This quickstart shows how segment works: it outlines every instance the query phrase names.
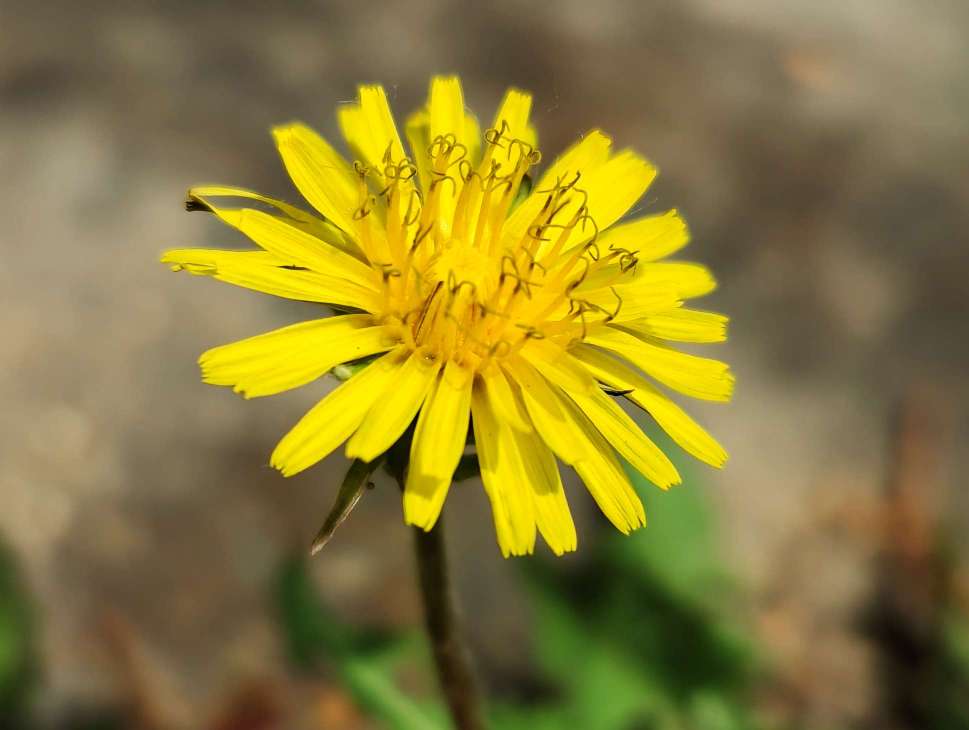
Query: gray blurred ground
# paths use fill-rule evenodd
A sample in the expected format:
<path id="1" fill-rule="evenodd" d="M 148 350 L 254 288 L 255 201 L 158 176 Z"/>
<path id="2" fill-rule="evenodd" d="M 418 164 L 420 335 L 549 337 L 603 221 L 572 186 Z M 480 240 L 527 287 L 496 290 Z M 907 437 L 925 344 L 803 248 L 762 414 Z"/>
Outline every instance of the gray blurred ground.
<path id="1" fill-rule="evenodd" d="M 681 208 L 695 233 L 690 255 L 715 267 L 722 286 L 708 304 L 733 316 L 732 339 L 719 352 L 739 373 L 734 404 L 693 408 L 733 453 L 729 467 L 706 480 L 723 524 L 722 544 L 732 567 L 752 592 L 751 622 L 770 644 L 781 674 L 797 675 L 798 711 L 812 726 L 863 717 L 874 699 L 870 651 L 851 627 L 854 610 L 868 596 L 867 546 L 818 528 L 818 518 L 876 493 L 884 473 L 888 418 L 895 400 L 916 388 L 949 425 L 943 449 L 949 513 L 966 528 L 966 498 L 956 488 L 969 460 L 956 446 L 967 434 L 966 268 L 969 262 L 969 5 L 959 0 L 600 2 L 453 4 L 424 0 L 393 6 L 370 3 L 128 3 L 1 0 L 0 5 L 0 332 L 0 532 L 22 555 L 44 611 L 51 696 L 111 696 L 117 687 L 98 634 L 105 612 L 124 616 L 175 694 L 195 704 L 250 674 L 276 671 L 282 655 L 267 615 L 265 584 L 283 551 L 306 544 L 328 505 L 344 464 L 337 458 L 289 482 L 265 466 L 272 446 L 326 385 L 251 403 L 199 382 L 194 358 L 207 348 L 296 320 L 310 310 L 208 281 L 173 275 L 155 261 L 165 246 L 236 244 L 236 239 L 207 216 L 182 212 L 184 190 L 196 181 L 238 184 L 295 200 L 266 131 L 272 124 L 298 117 L 333 135 L 335 103 L 353 98 L 357 82 L 383 82 L 400 116 L 419 105 L 431 73 L 460 72 L 469 104 L 486 120 L 509 83 L 535 91 L 537 127 L 548 156 L 594 125 L 651 156 L 663 173 L 642 209 Z M 418 620 L 405 530 L 392 488 L 374 493 L 315 564 L 325 594 L 356 620 L 408 624 Z M 496 674 L 515 669 L 528 612 L 495 548 L 484 497 L 470 485 L 449 502 L 448 515 L 465 600 L 485 663 Z M 777 621 L 776 605 L 797 606 Z"/>

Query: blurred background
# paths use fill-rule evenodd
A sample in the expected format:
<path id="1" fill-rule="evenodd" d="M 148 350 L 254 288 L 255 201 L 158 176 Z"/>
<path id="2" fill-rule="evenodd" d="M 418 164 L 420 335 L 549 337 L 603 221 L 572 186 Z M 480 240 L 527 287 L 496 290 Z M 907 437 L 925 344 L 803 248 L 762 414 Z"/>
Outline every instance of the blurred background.
<path id="1" fill-rule="evenodd" d="M 739 387 L 731 405 L 690 404 L 733 455 L 722 473 L 685 463 L 688 484 L 666 495 L 642 486 L 651 526 L 629 539 L 613 534 L 578 487 L 569 492 L 580 530 L 580 552 L 562 559 L 501 560 L 479 482 L 454 488 L 445 513 L 460 598 L 498 729 L 969 728 L 969 515 L 965 488 L 969 402 L 966 276 L 969 256 L 969 5 L 962 0 L 711 0 L 526 3 L 194 2 L 134 3 L 0 0 L 0 332 L 0 728 L 268 729 L 273 728 L 445 728 L 420 628 L 409 540 L 393 483 L 380 480 L 323 552 L 309 562 L 301 557 L 332 503 L 346 465 L 341 454 L 288 481 L 266 466 L 275 441 L 332 383 L 252 403 L 200 382 L 195 361 L 201 350 L 308 317 L 310 308 L 168 271 L 156 258 L 167 246 L 236 246 L 240 240 L 209 216 L 182 209 L 187 186 L 206 181 L 244 186 L 297 202 L 268 135 L 269 126 L 298 117 L 333 137 L 337 103 L 354 98 L 357 82 L 383 82 L 399 117 L 421 105 L 432 73 L 459 72 L 469 106 L 487 121 L 508 84 L 535 92 L 534 118 L 547 157 L 595 125 L 651 157 L 662 171 L 640 210 L 681 209 L 695 234 L 686 255 L 714 267 L 722 287 L 703 304 L 733 317 L 730 342 L 711 353 L 733 363 Z"/>

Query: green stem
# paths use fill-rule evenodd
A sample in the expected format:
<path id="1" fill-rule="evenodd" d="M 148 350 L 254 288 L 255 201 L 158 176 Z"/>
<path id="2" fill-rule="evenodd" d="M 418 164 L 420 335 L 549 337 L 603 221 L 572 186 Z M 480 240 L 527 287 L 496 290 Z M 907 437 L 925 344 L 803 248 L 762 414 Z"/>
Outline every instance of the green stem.
<path id="1" fill-rule="evenodd" d="M 437 524 L 430 531 L 414 528 L 416 554 L 420 585 L 424 606 L 426 627 L 432 646 L 439 682 L 457 730 L 484 730 L 481 701 L 472 667 L 469 650 L 461 631 L 448 571 L 443 535 L 442 520 L 438 519 Z"/>

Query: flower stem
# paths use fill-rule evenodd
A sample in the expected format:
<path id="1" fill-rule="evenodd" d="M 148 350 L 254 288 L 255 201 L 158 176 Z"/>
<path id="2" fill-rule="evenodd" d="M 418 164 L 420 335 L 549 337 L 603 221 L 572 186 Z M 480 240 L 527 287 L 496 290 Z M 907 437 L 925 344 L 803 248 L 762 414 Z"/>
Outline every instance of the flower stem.
<path id="1" fill-rule="evenodd" d="M 469 650 L 462 633 L 449 578 L 443 534 L 442 520 L 438 519 L 437 524 L 430 531 L 414 528 L 416 555 L 427 630 L 432 646 L 439 682 L 457 730 L 484 730 L 480 697 L 471 662 Z"/>

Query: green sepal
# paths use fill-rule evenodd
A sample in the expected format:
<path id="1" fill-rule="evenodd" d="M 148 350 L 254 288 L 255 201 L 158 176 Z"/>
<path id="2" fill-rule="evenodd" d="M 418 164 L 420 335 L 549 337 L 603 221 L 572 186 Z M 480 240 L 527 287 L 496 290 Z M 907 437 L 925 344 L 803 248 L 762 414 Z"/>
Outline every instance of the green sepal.
<path id="1" fill-rule="evenodd" d="M 335 501 L 325 521 L 313 541 L 310 548 L 310 555 L 315 555 L 328 543 L 338 526 L 343 523 L 357 504 L 366 489 L 373 486 L 370 477 L 379 466 L 384 457 L 379 457 L 372 462 L 365 462 L 361 460 L 354 460 L 346 474 Z"/>

